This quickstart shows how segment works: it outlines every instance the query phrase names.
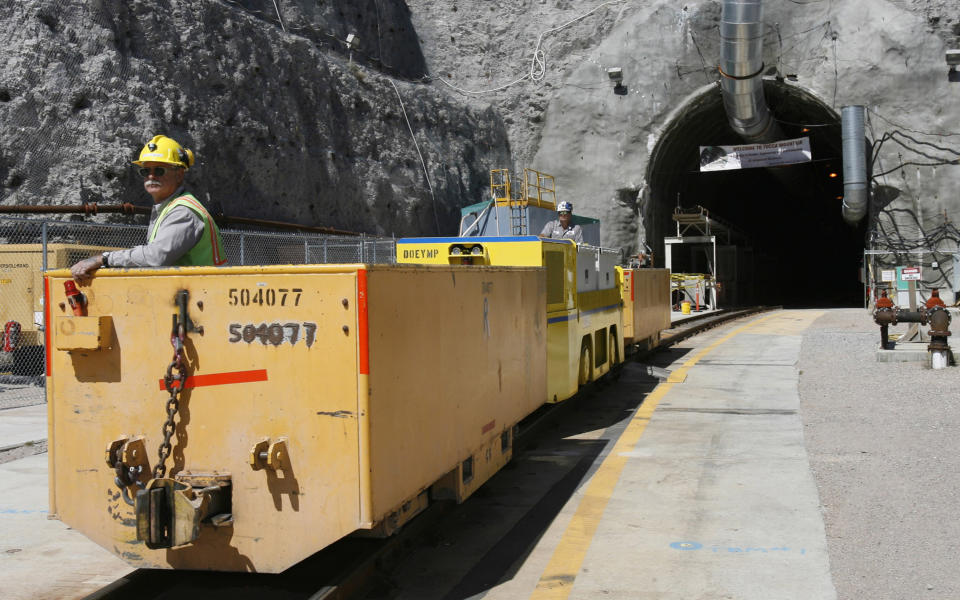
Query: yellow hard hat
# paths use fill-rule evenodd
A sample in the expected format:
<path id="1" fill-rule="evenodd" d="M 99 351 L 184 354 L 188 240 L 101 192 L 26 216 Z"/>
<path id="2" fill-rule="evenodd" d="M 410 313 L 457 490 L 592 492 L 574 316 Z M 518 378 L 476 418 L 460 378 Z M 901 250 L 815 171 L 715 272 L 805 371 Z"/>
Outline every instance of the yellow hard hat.
<path id="1" fill-rule="evenodd" d="M 173 139 L 162 135 L 157 135 L 146 144 L 140 152 L 138 160 L 132 161 L 134 165 L 142 166 L 147 162 L 158 162 L 180 167 L 186 170 L 194 164 L 194 155 L 192 151 L 184 148 Z"/>

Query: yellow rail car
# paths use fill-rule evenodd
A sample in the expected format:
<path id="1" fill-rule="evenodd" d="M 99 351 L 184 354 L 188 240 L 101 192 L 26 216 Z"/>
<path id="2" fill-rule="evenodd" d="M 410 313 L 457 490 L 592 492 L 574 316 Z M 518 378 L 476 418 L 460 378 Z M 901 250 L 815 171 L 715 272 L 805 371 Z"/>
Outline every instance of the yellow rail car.
<path id="1" fill-rule="evenodd" d="M 87 316 L 74 316 L 66 302 L 64 287 L 70 272 L 53 271 L 45 279 L 51 513 L 132 565 L 143 567 L 279 572 L 355 530 L 388 533 L 425 507 L 428 495 L 463 500 L 511 458 L 514 425 L 543 402 L 546 377 L 548 293 L 547 273 L 535 268 L 311 265 L 306 266 L 103 270 L 85 288 Z M 173 367 L 171 342 L 183 327 L 183 367 Z M 555 245 L 562 261 L 570 258 L 571 246 Z M 565 282 L 559 304 L 574 304 Z M 168 385 L 165 373 L 188 376 Z"/>
<path id="2" fill-rule="evenodd" d="M 559 402 L 575 394 L 579 386 L 594 380 L 609 371 L 613 365 L 623 361 L 624 351 L 621 292 L 615 268 L 620 253 L 594 247 L 576 244 L 569 240 L 545 239 L 534 236 L 512 236 L 508 237 L 446 238 L 413 238 L 399 240 L 397 244 L 397 262 L 439 265 L 541 266 L 546 272 L 547 374 L 546 402 Z"/>
<path id="3" fill-rule="evenodd" d="M 642 349 L 648 349 L 656 346 L 659 341 L 661 331 L 671 327 L 671 308 L 668 301 L 671 285 L 671 278 L 669 269 L 631 269 L 617 266 L 617 276 L 623 302 L 623 332 L 625 343 L 638 346 Z"/>
<path id="4" fill-rule="evenodd" d="M 43 370 L 42 330 L 43 320 L 43 285 L 44 257 L 48 269 L 68 267 L 80 260 L 114 248 L 73 244 L 50 243 L 46 245 L 46 258 L 43 244 L 0 244 L 0 327 L 11 321 L 19 325 L 19 333 L 13 358 L 12 371 L 19 375 L 41 375 Z"/>

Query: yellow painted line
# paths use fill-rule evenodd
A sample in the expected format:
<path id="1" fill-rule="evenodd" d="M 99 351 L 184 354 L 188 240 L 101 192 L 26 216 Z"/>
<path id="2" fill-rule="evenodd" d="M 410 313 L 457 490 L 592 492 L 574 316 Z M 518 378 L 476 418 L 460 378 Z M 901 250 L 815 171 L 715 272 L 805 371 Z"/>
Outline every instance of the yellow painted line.
<path id="1" fill-rule="evenodd" d="M 612 450 L 597 470 L 587 486 L 574 515 L 571 520 L 531 596 L 532 600 L 562 600 L 568 598 L 606 507 L 628 459 L 627 455 L 638 443 L 659 402 L 676 383 L 685 380 L 687 371 L 706 355 L 735 336 L 750 328 L 781 315 L 775 312 L 735 329 L 693 355 L 671 374 L 668 380 L 658 385 L 646 398 L 634 415 Z"/>

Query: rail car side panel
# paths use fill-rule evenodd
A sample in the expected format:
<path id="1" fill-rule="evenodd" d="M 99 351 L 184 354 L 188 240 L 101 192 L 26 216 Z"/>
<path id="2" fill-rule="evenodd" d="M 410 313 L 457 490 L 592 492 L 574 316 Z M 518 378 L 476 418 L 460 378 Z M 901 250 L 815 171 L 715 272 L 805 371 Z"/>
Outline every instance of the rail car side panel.
<path id="1" fill-rule="evenodd" d="M 621 287 L 624 306 L 624 337 L 627 343 L 642 343 L 657 340 L 661 331 L 670 328 L 671 322 L 669 298 L 670 294 L 670 271 L 666 269 L 626 269 L 617 267 L 617 276 L 623 282 Z"/>
<path id="2" fill-rule="evenodd" d="M 443 266 L 409 267 L 369 272 L 370 390 L 370 449 L 372 516 L 377 522 L 484 446 L 488 446 L 543 403 L 546 385 L 546 283 L 542 269 Z"/>
<path id="3" fill-rule="evenodd" d="M 135 566 L 148 567 L 278 572 L 360 527 L 360 503 L 358 421 L 357 269 L 316 268 L 284 273 L 283 268 L 196 270 L 203 274 L 188 276 L 192 269 L 105 271 L 83 290 L 88 299 L 88 318 L 111 317 L 109 341 L 99 349 L 77 349 L 71 316 L 57 304 L 64 300 L 65 271 L 49 277 L 53 320 L 50 385 L 52 502 L 62 520 Z M 195 543 L 170 549 L 150 550 L 136 540 L 133 509 L 123 501 L 104 456 L 107 444 L 121 436 L 144 436 L 150 472 L 156 464 L 168 395 L 160 382 L 172 355 L 170 336 L 175 292 L 190 290 L 189 315 L 205 332 L 187 334 L 186 352 L 191 376 L 183 393 L 172 453 L 167 463 L 169 477 L 193 472 L 231 476 L 233 525 L 218 527 L 205 525 Z M 252 469 L 250 462 L 251 449 L 259 440 L 287 438 L 288 458 L 284 470 Z"/>
<path id="4" fill-rule="evenodd" d="M 42 345 L 42 334 L 34 317 L 43 311 L 42 291 L 43 287 L 42 274 L 43 270 L 44 248 L 43 244 L 1 244 L 0 249 L 0 326 L 10 320 L 18 322 L 21 328 L 18 347 Z M 47 269 L 66 267 L 89 256 L 115 248 L 107 247 L 65 244 L 46 244 Z M 34 365 L 25 365 L 36 369 L 35 373 L 31 370 L 30 374 L 39 374 L 41 365 L 39 361 Z"/>

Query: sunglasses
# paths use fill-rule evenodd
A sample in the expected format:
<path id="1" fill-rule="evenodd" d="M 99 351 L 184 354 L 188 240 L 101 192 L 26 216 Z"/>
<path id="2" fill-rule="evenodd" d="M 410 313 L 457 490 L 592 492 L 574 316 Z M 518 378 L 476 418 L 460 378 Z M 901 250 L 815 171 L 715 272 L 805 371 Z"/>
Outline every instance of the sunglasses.
<path id="1" fill-rule="evenodd" d="M 570 215 L 571 213 L 568 211 L 560 211 L 558 214 L 562 216 L 566 215 Z"/>
<path id="2" fill-rule="evenodd" d="M 163 177 L 170 168 L 160 167 L 154 167 L 152 168 L 142 168 L 138 169 L 139 174 L 144 178 L 145 178 L 152 174 L 158 178 Z"/>

